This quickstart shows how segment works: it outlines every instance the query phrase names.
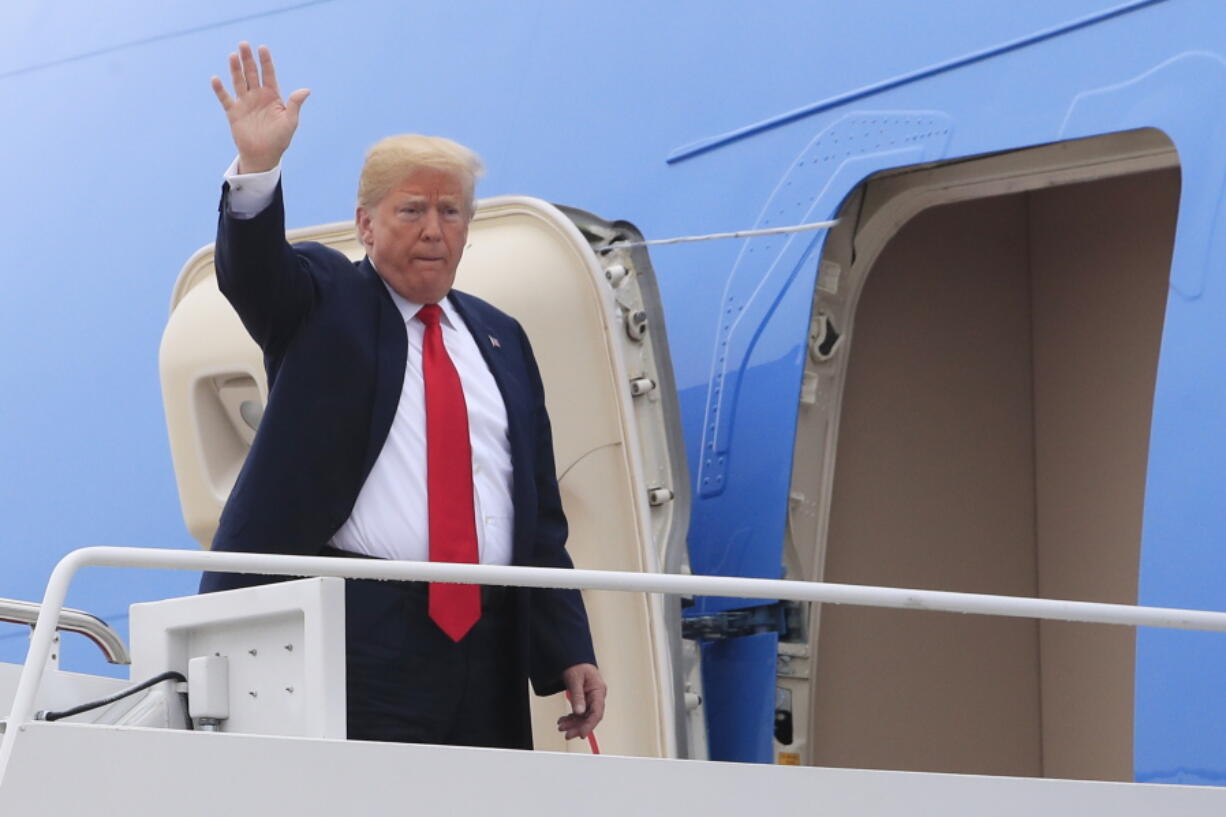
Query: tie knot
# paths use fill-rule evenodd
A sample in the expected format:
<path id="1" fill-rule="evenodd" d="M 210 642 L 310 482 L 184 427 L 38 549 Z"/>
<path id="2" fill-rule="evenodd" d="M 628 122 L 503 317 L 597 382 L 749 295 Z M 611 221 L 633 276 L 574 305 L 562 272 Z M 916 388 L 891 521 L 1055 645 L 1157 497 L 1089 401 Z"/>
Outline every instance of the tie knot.
<path id="1" fill-rule="evenodd" d="M 424 323 L 428 327 L 436 326 L 440 323 L 442 312 L 438 304 L 426 304 L 416 313 L 416 317 Z"/>

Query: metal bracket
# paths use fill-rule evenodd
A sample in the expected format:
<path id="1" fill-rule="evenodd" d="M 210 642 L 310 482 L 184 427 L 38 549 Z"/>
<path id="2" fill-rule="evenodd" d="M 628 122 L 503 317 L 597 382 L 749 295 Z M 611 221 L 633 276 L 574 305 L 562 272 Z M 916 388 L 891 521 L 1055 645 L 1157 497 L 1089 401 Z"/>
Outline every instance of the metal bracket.
<path id="1" fill-rule="evenodd" d="M 793 602 L 777 602 L 769 605 L 739 610 L 733 610 L 707 615 L 682 618 L 682 636 L 689 640 L 710 641 L 742 637 L 768 632 L 778 632 L 782 640 L 790 631 L 789 625 L 796 617 L 789 614 L 789 609 L 798 606 Z"/>

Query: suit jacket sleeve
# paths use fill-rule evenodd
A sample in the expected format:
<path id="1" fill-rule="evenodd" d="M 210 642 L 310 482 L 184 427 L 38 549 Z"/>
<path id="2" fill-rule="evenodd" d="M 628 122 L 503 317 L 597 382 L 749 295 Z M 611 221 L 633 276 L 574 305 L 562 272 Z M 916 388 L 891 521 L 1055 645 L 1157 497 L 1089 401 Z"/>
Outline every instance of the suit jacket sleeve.
<path id="1" fill-rule="evenodd" d="M 550 695 L 563 690 L 562 670 L 579 663 L 596 663 L 585 606 L 579 591 L 541 588 L 533 591 L 530 620 L 530 679 L 537 695 Z M 537 504 L 536 539 L 533 550 L 533 567 L 572 568 L 573 563 L 565 548 L 568 530 L 557 482 L 550 422 L 545 408 L 543 387 L 535 359 L 526 336 L 520 331 L 533 395 L 537 458 L 535 468 Z"/>
<path id="2" fill-rule="evenodd" d="M 281 184 L 277 186 L 272 202 L 256 216 L 245 220 L 235 217 L 229 209 L 229 184 L 223 186 L 215 258 L 218 287 L 235 309 L 247 330 L 269 359 L 278 357 L 313 304 L 316 296 L 314 279 L 303 266 L 304 261 L 285 240 L 284 207 Z"/>
<path id="3" fill-rule="evenodd" d="M 223 187 L 215 249 L 215 265 L 218 287 L 236 311 L 247 330 L 264 352 L 265 364 L 271 388 L 284 349 L 316 300 L 316 283 L 304 266 L 304 261 L 285 240 L 283 197 L 279 183 L 269 206 L 252 218 L 236 218 L 229 209 L 229 187 L 227 183 Z M 269 583 L 293 577 L 206 571 L 201 578 L 200 592 L 210 592 Z M 232 496 L 223 511 L 219 532 L 227 528 L 227 515 L 235 512 Z M 221 550 L 234 549 L 232 542 L 214 540 L 214 547 Z M 240 483 L 247 471 L 246 464 L 239 477 Z"/>

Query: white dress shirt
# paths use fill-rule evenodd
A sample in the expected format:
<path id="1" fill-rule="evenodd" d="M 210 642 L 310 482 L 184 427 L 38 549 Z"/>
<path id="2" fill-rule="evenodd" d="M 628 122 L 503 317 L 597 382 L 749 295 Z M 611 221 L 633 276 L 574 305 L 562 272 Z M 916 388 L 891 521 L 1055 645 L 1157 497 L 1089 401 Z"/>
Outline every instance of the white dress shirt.
<path id="1" fill-rule="evenodd" d="M 424 384 L 422 370 L 423 323 L 414 316 L 422 305 L 410 302 L 388 287 L 388 291 L 406 324 L 408 347 L 405 375 L 399 403 L 385 443 L 361 489 L 350 516 L 334 536 L 331 544 L 338 549 L 380 558 L 424 561 L 429 559 Z M 441 301 L 443 341 L 461 379 L 467 409 L 473 461 L 474 507 L 480 563 L 506 565 L 511 563 L 514 513 L 511 495 L 512 473 L 506 411 L 499 389 L 469 329 L 448 300 Z M 268 206 L 280 177 L 280 166 L 264 173 L 238 174 L 237 158 L 224 175 L 230 186 L 230 211 L 237 218 L 251 218 Z"/>

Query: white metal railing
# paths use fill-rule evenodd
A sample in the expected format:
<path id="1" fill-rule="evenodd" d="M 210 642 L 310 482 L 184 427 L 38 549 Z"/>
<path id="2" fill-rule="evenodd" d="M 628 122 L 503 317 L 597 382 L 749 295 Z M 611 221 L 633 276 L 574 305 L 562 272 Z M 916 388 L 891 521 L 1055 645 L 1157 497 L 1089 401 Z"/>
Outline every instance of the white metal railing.
<path id="1" fill-rule="evenodd" d="M 109 663 L 123 665 L 130 664 L 130 656 L 122 639 L 117 632 L 101 619 L 85 611 L 66 608 L 59 612 L 57 627 L 60 631 L 77 633 L 86 637 L 95 643 L 104 654 Z M 10 599 L 0 599 L 0 622 L 29 625 L 36 625 L 40 612 L 40 605 L 36 603 Z"/>
<path id="2" fill-rule="evenodd" d="M 0 782 L 20 728 L 32 718 L 37 690 L 46 666 L 57 621 L 72 577 L 83 567 L 102 566 L 394 580 L 458 582 L 510 586 L 571 588 L 693 595 L 779 599 L 823 603 L 1164 628 L 1226 632 L 1226 612 L 1220 612 L 924 590 L 797 581 L 570 569 L 459 564 L 115 547 L 91 547 L 73 551 L 60 560 L 50 576 L 0 748 Z"/>

